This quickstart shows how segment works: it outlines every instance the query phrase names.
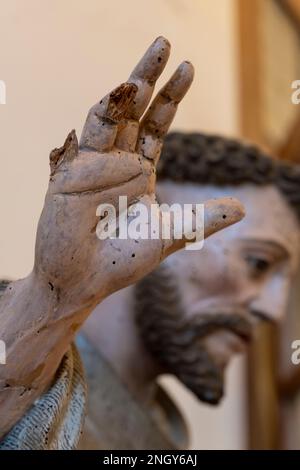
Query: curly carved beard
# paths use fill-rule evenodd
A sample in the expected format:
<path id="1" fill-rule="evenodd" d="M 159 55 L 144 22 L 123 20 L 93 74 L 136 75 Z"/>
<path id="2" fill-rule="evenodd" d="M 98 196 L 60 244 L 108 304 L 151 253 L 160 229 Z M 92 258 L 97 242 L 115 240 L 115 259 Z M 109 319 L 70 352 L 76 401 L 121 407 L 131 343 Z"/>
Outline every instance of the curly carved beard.
<path id="1" fill-rule="evenodd" d="M 241 313 L 200 313 L 192 319 L 186 319 L 183 308 L 176 279 L 172 272 L 165 266 L 161 265 L 158 269 L 144 278 L 135 287 L 135 316 L 142 338 L 147 349 L 161 365 L 166 373 L 170 373 L 174 375 L 196 395 L 200 400 L 210 404 L 218 404 L 223 396 L 224 392 L 224 372 L 204 346 L 204 339 L 210 334 L 221 329 L 229 330 L 249 340 L 251 333 L 251 325 Z"/>

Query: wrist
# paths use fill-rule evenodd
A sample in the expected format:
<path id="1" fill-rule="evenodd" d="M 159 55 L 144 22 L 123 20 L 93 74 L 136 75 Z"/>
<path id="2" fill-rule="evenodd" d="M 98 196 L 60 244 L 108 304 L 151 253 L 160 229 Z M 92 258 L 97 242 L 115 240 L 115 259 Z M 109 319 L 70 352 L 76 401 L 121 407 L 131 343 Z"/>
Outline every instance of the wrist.
<path id="1" fill-rule="evenodd" d="M 13 338 L 17 339 L 23 337 L 25 331 L 30 330 L 40 329 L 43 325 L 48 323 L 53 316 L 53 312 L 58 309 L 58 298 L 47 283 L 33 272 L 21 280 L 13 281 L 6 288 L 0 300 L 0 313 L 1 315 L 0 334 L 6 338 L 8 342 Z"/>

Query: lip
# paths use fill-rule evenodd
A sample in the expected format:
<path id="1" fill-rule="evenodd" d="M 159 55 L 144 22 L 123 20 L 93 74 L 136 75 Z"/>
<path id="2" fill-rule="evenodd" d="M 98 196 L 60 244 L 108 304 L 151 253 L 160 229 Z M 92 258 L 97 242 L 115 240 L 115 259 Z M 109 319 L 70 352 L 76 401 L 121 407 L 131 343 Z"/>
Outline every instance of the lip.
<path id="1" fill-rule="evenodd" d="M 231 337 L 231 341 L 229 341 L 230 345 L 230 347 L 234 353 L 244 353 L 248 348 L 249 344 L 252 340 L 253 336 L 253 328 L 249 325 L 244 324 L 244 326 L 236 328 L 229 328 L 228 330 L 224 329 L 224 331 L 228 331 Z"/>
<path id="2" fill-rule="evenodd" d="M 250 328 L 248 332 L 244 331 L 243 332 L 231 330 L 229 330 L 245 344 L 245 346 L 248 346 L 252 339 L 253 335 L 251 329 L 250 331 Z"/>
<path id="3" fill-rule="evenodd" d="M 226 332 L 226 336 L 222 338 L 220 344 L 220 348 L 218 351 L 216 356 L 218 365 L 224 370 L 233 357 L 237 355 L 242 354 L 247 350 L 248 342 L 243 339 L 240 335 L 228 330 Z M 216 353 L 216 348 L 212 345 L 214 353 Z"/>
<path id="4" fill-rule="evenodd" d="M 249 336 L 239 334 L 232 331 L 230 331 L 231 334 L 233 339 L 230 343 L 230 346 L 234 353 L 244 353 L 247 348 L 249 344 L 250 340 Z"/>

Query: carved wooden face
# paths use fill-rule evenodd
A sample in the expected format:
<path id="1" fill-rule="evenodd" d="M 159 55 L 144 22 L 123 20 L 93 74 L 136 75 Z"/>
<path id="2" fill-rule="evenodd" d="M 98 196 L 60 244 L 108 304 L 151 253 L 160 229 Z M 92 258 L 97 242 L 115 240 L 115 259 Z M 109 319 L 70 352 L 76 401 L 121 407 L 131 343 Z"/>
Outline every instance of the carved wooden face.
<path id="1" fill-rule="evenodd" d="M 185 203 L 200 203 L 210 198 L 228 196 L 236 197 L 245 205 L 246 213 L 244 220 L 206 239 L 203 248 L 197 252 L 184 250 L 173 255 L 164 262 L 177 278 L 183 306 L 186 317 L 192 320 L 202 315 L 229 314 L 241 313 L 254 327 L 261 320 L 279 322 L 284 316 L 292 278 L 297 270 L 300 250 L 299 238 L 300 226 L 295 214 L 278 190 L 273 186 L 265 186 L 261 187 L 249 184 L 238 187 L 226 187 L 202 186 L 189 183 L 181 184 L 170 182 L 160 182 L 157 193 L 160 202 L 171 204 L 176 202 Z M 243 337 L 225 328 L 219 328 L 200 340 L 216 365 L 223 371 L 232 356 L 237 352 L 243 351 L 246 344 Z"/>

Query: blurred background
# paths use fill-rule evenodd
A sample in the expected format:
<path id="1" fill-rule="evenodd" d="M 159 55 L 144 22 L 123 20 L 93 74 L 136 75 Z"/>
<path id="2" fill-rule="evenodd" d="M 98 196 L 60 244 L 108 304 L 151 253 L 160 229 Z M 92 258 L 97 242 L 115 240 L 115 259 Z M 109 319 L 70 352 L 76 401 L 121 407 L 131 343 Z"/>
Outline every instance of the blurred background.
<path id="1" fill-rule="evenodd" d="M 0 277 L 16 279 L 26 275 L 32 268 L 36 228 L 48 182 L 48 157 L 50 150 L 61 145 L 69 131 L 74 127 L 79 135 L 89 107 L 110 90 L 126 79 L 137 61 L 156 36 L 163 35 L 171 42 L 173 50 L 162 80 L 169 76 L 182 60 L 189 59 L 197 69 L 195 82 L 181 106 L 172 129 L 199 130 L 249 138 L 275 153 L 280 158 L 299 159 L 300 133 L 300 108 L 291 102 L 291 82 L 300 78 L 300 0 L 128 0 L 124 2 L 120 0 L 2 0 L 0 7 L 0 79 L 6 83 L 6 105 L 0 105 L 0 192 L 1 196 Z M 164 382 L 183 410 L 191 430 L 191 447 L 199 449 L 292 448 L 300 448 L 300 393 L 300 370 L 290 362 L 290 341 L 300 338 L 299 294 L 296 288 L 291 295 L 290 316 L 283 332 L 262 331 L 248 358 L 239 358 L 230 366 L 226 400 L 219 408 L 210 408 L 200 404 L 172 378 L 165 378 Z"/>

